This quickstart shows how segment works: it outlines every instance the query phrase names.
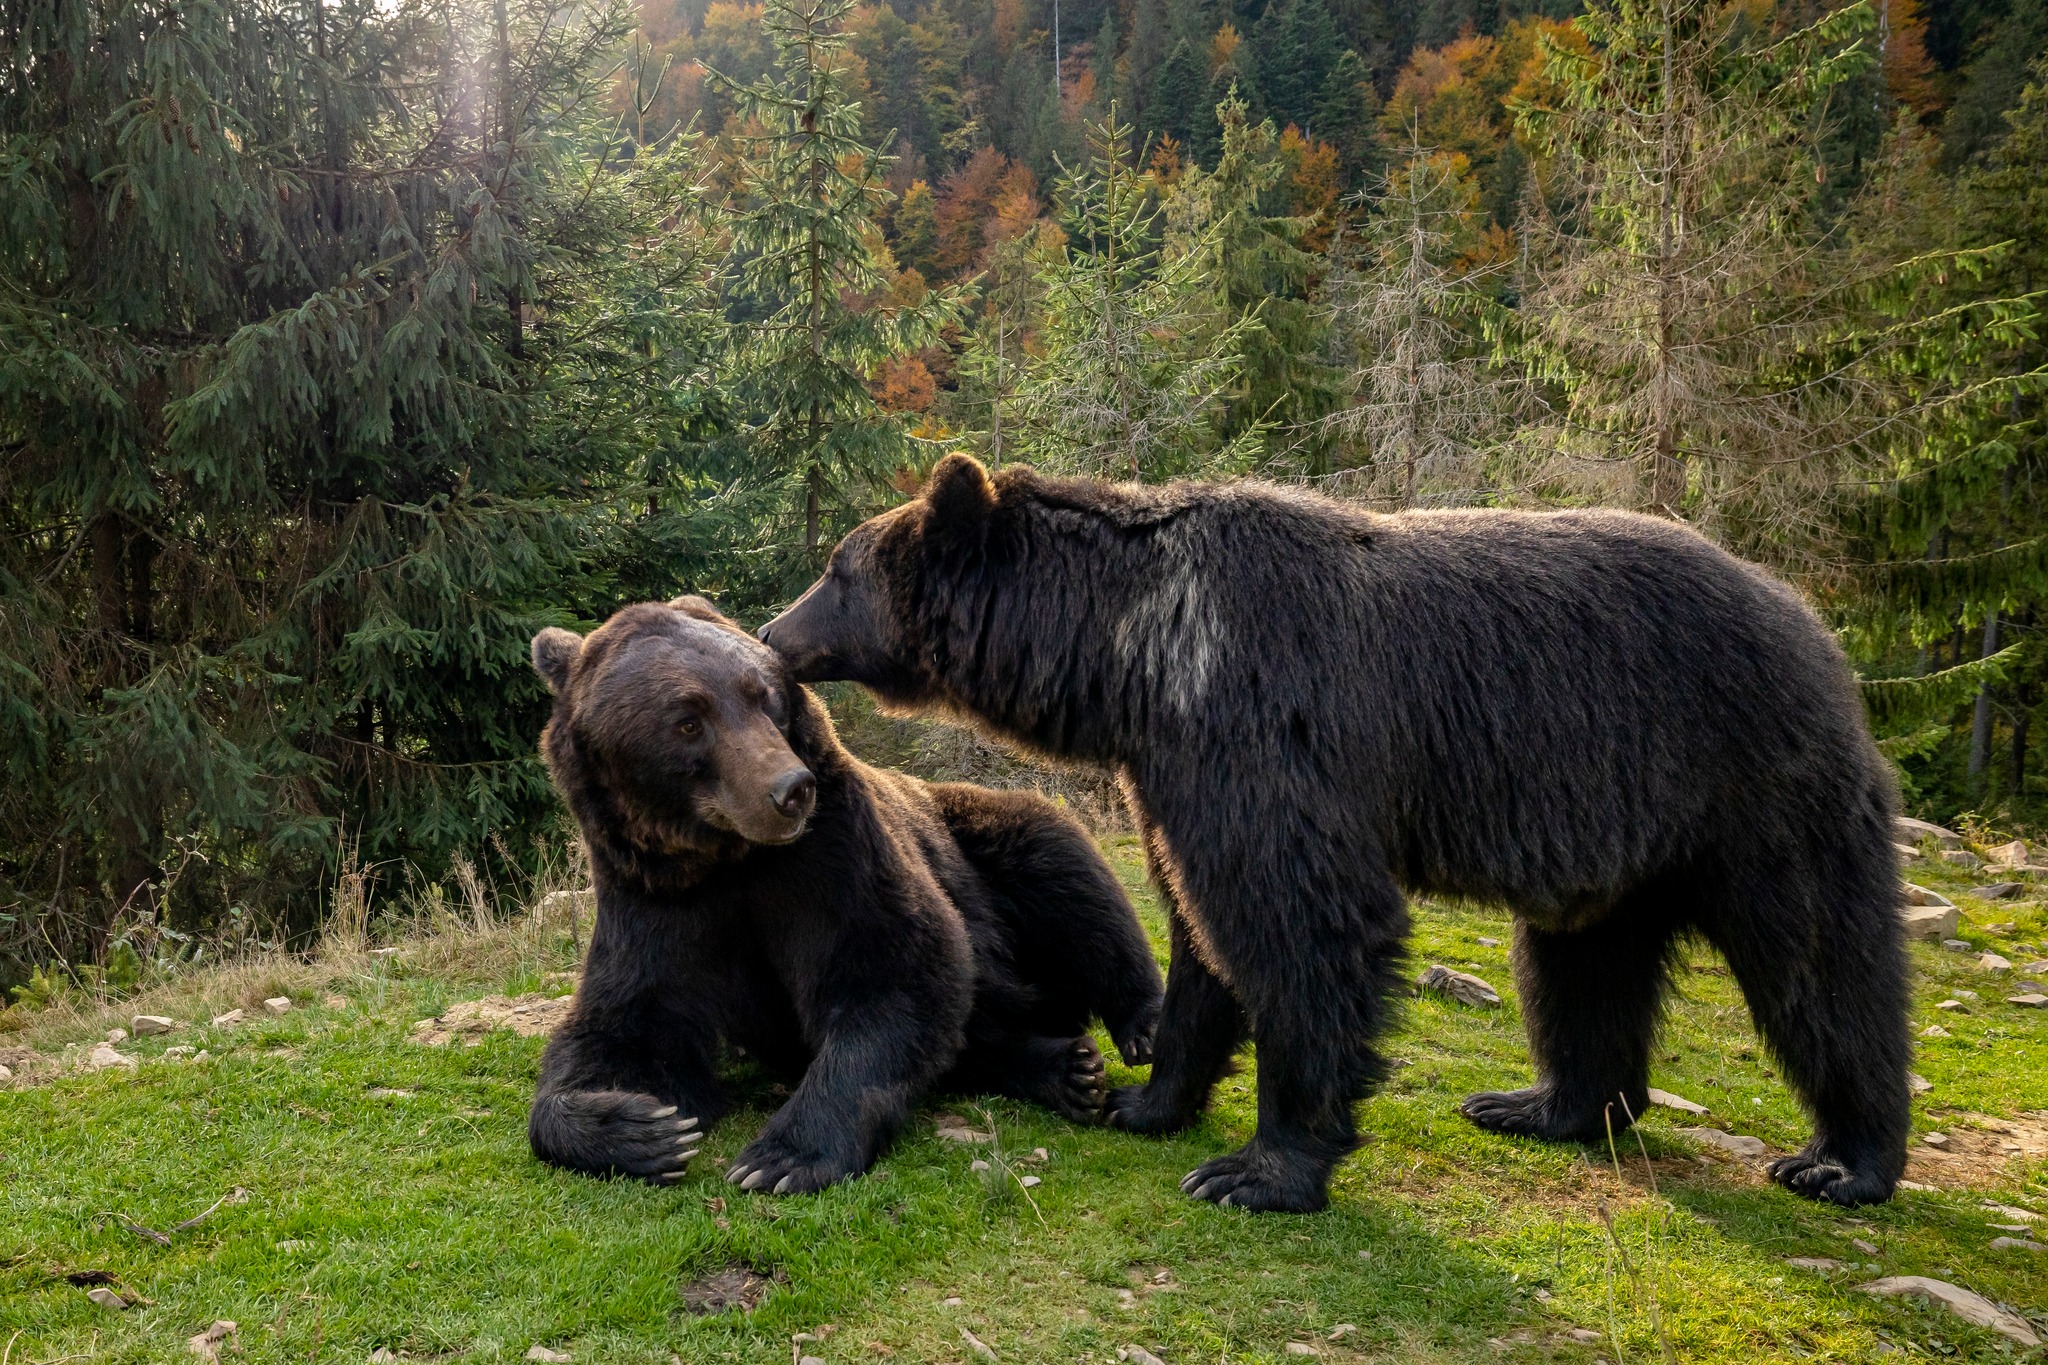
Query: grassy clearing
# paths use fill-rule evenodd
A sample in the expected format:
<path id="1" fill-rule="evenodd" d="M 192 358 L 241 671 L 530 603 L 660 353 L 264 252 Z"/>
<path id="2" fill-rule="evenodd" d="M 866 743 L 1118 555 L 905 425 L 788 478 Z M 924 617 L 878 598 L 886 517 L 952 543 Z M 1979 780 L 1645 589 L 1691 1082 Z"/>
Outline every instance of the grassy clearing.
<path id="1" fill-rule="evenodd" d="M 1419 912 L 1415 959 L 1478 970 L 1509 998 L 1497 1011 L 1417 1000 L 1390 1045 L 1406 1065 L 1361 1115 L 1370 1140 L 1340 1171 L 1332 1210 L 1311 1218 L 1250 1216 L 1187 1201 L 1174 1188 L 1181 1173 L 1250 1135 L 1254 1112 L 1250 1071 L 1226 1082 L 1203 1125 L 1170 1142 L 1077 1128 L 1017 1103 L 936 1102 L 873 1177 L 803 1200 L 736 1194 L 717 1175 L 777 1100 L 765 1087 L 711 1137 L 695 1174 L 672 1190 L 580 1179 L 538 1166 L 526 1151 L 524 1123 L 539 1041 L 497 1032 L 468 1050 L 409 1042 L 413 1022 L 479 994 L 557 991 L 575 955 L 565 918 L 486 931 L 452 925 L 383 959 L 347 949 L 304 963 L 263 962 L 160 988 L 140 1004 L 35 1015 L 1 1045 L 86 1043 L 141 1009 L 193 1020 L 290 992 L 291 1012 L 122 1044 L 141 1064 L 0 1091 L 0 1338 L 9 1362 L 173 1362 L 217 1318 L 238 1322 L 223 1359 L 363 1362 L 381 1348 L 405 1357 L 516 1361 L 537 1344 L 592 1362 L 871 1360 L 983 1362 L 962 1328 L 1007 1361 L 1115 1361 L 1118 1347 L 1139 1344 L 1176 1364 L 1291 1360 L 1290 1342 L 1332 1359 L 1657 1361 L 1870 1360 L 1896 1353 L 2012 1359 L 2009 1343 L 1939 1311 L 1853 1291 L 1875 1273 L 1937 1275 L 2024 1310 L 2048 1308 L 2048 1255 L 1992 1248 L 1986 1198 L 2048 1212 L 2048 1166 L 2039 1154 L 2003 1160 L 1997 1136 L 1971 1124 L 2048 1108 L 2048 1013 L 2005 1006 L 2010 988 L 1959 954 L 1917 945 L 1916 1030 L 1938 1021 L 1952 1036 L 1921 1044 L 1917 1129 L 1958 1133 L 1978 1156 L 1914 1178 L 1954 1185 L 1853 1214 L 1806 1205 L 1672 1133 L 1687 1118 L 1659 1111 L 1610 1155 L 1507 1141 L 1474 1131 L 1454 1111 L 1463 1094 L 1528 1076 L 1506 957 L 1504 916 L 1437 906 Z M 1702 951 L 1685 972 L 1654 1083 L 1711 1107 L 1711 1123 L 1791 1148 L 1807 1126 L 1756 1043 L 1731 979 Z M 937 1140 L 929 1116 L 985 1109 L 1008 1158 L 1047 1148 L 1031 1192 L 968 1170 L 981 1151 Z M 2022 963 L 2048 954 L 2043 908 L 1967 902 L 1968 936 Z M 682 1286 L 732 1264 L 774 1277 L 759 1307 L 696 1316 L 683 1306 Z M 125 1230 L 112 1214 L 166 1230 L 238 1187 L 248 1191 L 163 1247 Z M 117 1314 L 62 1277 L 101 1269 L 143 1302 Z M 1160 923 L 1130 840 L 1107 845 L 1155 931 Z M 1849 1268 L 1820 1273 L 1788 1267 L 1786 1257 L 1832 1257 Z M 167 1045 L 206 1048 L 207 1061 L 162 1059 Z M 1933 1009 L 1962 989 L 1980 993 L 1960 1011 Z"/>

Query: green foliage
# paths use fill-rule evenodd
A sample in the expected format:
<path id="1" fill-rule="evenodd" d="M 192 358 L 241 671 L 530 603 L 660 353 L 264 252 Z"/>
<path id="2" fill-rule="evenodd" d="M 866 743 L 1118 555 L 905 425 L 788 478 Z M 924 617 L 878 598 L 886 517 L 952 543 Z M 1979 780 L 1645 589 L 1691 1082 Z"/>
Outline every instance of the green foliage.
<path id="1" fill-rule="evenodd" d="M 743 414 L 755 476 L 781 480 L 794 491 L 802 510 L 801 556 L 791 558 L 790 587 L 813 573 L 827 521 L 840 532 L 880 505 L 891 475 L 914 461 L 902 420 L 882 409 L 867 386 L 871 373 L 884 361 L 931 344 L 960 314 L 966 295 L 953 288 L 906 300 L 890 296 L 876 216 L 885 203 L 885 160 L 863 139 L 859 107 L 850 94 L 844 22 L 853 0 L 777 0 L 764 19 L 776 49 L 776 70 L 760 83 L 735 87 L 742 107 L 759 129 L 744 136 L 732 230 L 735 269 L 727 290 L 728 303 L 744 320 L 732 399 Z"/>
<path id="2" fill-rule="evenodd" d="M 1255 429 L 1226 442 L 1218 437 L 1225 397 L 1241 381 L 1245 343 L 1257 320 L 1228 313 L 1213 294 L 1207 271 L 1215 258 L 1218 230 L 1212 225 L 1163 246 L 1161 211 L 1148 180 L 1132 162 L 1129 126 L 1118 124 L 1115 110 L 1091 130 L 1088 162 L 1062 177 L 1057 193 L 1067 240 L 1048 251 L 1038 271 L 1043 298 L 1036 349 L 1024 357 L 1005 426 L 1015 425 L 1010 455 L 1063 470 L 1137 480 L 1242 469 L 1258 450 Z"/>

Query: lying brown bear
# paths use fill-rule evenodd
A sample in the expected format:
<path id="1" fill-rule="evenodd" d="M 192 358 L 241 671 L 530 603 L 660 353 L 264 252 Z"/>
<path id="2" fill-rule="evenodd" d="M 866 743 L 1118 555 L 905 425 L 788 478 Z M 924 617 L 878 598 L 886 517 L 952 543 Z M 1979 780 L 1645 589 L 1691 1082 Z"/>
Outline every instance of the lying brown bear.
<path id="1" fill-rule="evenodd" d="M 536 1156 L 569 1169 L 667 1182 L 682 1177 L 703 1129 L 730 1106 L 718 1073 L 722 1047 L 738 1048 L 801 1084 L 726 1173 L 746 1189 L 810 1192 L 866 1171 L 930 1089 L 993 1092 L 1039 1102 L 1077 1121 L 1096 1122 L 1104 1100 L 1103 1061 L 1087 1030 L 1101 1016 L 1128 1063 L 1148 1062 L 1162 990 L 1158 970 L 1129 901 L 1080 826 L 1038 796 L 922 781 L 862 765 L 841 746 L 823 707 L 768 650 L 698 597 L 626 607 L 588 637 L 553 628 L 534 638 L 533 662 L 556 696 L 542 751 L 588 846 L 599 909 L 582 982 L 569 1017 L 545 1050 L 529 1131 Z"/>

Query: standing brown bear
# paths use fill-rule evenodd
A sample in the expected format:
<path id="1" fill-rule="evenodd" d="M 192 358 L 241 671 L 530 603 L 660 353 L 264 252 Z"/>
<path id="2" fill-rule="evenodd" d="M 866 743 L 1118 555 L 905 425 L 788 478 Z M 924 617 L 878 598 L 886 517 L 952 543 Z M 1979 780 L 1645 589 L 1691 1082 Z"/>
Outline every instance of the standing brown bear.
<path id="1" fill-rule="evenodd" d="M 949 456 L 916 501 L 861 525 L 837 548 L 825 577 L 762 633 L 801 679 L 855 678 L 892 703 L 966 713 L 1039 750 L 1120 769 L 1172 910 L 1172 963 L 1151 1083 L 1111 1094 L 1110 1121 L 1149 1133 L 1189 1124 L 1247 1031 L 1257 1042 L 1259 1125 L 1249 1145 L 1191 1172 L 1183 1187 L 1200 1197 L 1260 1209 L 1319 1209 L 1333 1164 L 1355 1145 L 1353 1106 L 1387 1070 L 1373 1042 L 1386 1026 L 1409 926 L 1403 890 L 1494 901 L 1516 912 L 1516 970 L 1538 1079 L 1529 1089 L 1470 1096 L 1463 1112 L 1492 1131 L 1556 1140 L 1597 1140 L 1645 1109 L 1649 1056 L 1674 945 L 1698 933 L 1722 951 L 1817 1130 L 1805 1150 L 1775 1162 L 1771 1174 L 1795 1192 L 1848 1205 L 1888 1198 L 1903 1168 L 1908 1119 L 1905 973 L 1891 832 L 1895 784 L 1868 735 L 1850 671 L 1831 634 L 1793 592 L 1677 525 L 1621 512 L 1366 512 L 1306 493 L 1253 483 L 1145 488 L 1053 479 Z"/>
<path id="2" fill-rule="evenodd" d="M 1147 1061 L 1160 998 L 1159 972 L 1129 901 L 1081 826 L 1038 796 L 924 782 L 861 765 L 839 743 L 824 709 L 770 651 L 698 598 L 627 607 L 586 638 L 554 628 L 535 637 L 532 659 L 556 697 L 542 751 L 588 847 L 599 908 L 582 980 L 569 1017 L 546 1048 L 528 1131 L 539 1158 L 572 1169 L 666 1182 L 681 1178 L 703 1130 L 730 1105 L 718 1073 L 723 1048 L 736 1047 L 800 1084 L 726 1174 L 746 1189 L 809 1192 L 866 1171 L 929 1089 L 993 1092 L 1039 1102 L 1079 1122 L 1100 1119 L 1103 1063 L 1087 1029 L 1100 1016 L 1128 1062 Z"/>

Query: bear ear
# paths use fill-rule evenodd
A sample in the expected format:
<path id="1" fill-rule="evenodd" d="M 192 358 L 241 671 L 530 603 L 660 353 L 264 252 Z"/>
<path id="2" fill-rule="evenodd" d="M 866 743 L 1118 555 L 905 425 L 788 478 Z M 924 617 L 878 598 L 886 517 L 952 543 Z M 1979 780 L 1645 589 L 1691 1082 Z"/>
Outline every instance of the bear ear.
<path id="1" fill-rule="evenodd" d="M 727 624 L 727 618 L 706 598 L 692 594 L 677 597 L 666 604 L 672 609 L 695 619 L 716 624 Z"/>
<path id="2" fill-rule="evenodd" d="M 553 693 L 562 694 L 568 685 L 571 669 L 582 648 L 584 638 L 566 629 L 550 627 L 539 632 L 533 639 L 531 649 L 533 665 Z"/>
<path id="3" fill-rule="evenodd" d="M 995 491 L 983 466 L 969 454 L 954 452 L 944 457 L 933 470 L 922 495 L 936 517 L 949 522 L 973 522 L 985 517 L 995 504 Z"/>

